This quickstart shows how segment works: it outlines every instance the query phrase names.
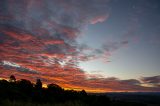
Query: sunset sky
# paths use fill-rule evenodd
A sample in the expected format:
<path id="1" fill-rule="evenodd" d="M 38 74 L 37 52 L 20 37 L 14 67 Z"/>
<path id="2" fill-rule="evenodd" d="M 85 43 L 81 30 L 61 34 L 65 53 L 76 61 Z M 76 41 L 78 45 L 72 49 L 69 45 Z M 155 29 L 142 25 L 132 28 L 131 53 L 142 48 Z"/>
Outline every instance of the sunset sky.
<path id="1" fill-rule="evenodd" d="M 3 78 L 7 79 L 11 74 L 15 75 L 17 79 L 27 79 L 35 82 L 37 78 L 41 79 L 44 84 L 55 83 L 65 88 L 82 90 L 80 89 L 84 89 L 89 92 L 118 92 L 125 91 L 129 92 L 136 91 L 140 92 L 153 91 L 160 91 L 160 0 L 0 0 L 0 78 Z"/>

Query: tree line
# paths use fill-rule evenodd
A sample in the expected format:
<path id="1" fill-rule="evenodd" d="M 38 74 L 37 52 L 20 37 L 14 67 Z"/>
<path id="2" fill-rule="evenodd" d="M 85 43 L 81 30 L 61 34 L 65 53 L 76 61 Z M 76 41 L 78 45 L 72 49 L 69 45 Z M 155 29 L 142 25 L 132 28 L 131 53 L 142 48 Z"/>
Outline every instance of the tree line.
<path id="1" fill-rule="evenodd" d="M 4 100 L 15 101 L 28 102 L 45 104 L 46 103 L 51 103 L 51 104 L 68 102 L 69 101 L 73 102 L 74 101 L 78 101 L 87 105 L 88 106 L 108 106 L 111 102 L 111 101 L 107 96 L 103 95 L 91 95 L 87 94 L 85 90 L 80 91 L 70 90 L 64 90 L 63 88 L 56 84 L 52 83 L 53 84 L 48 84 L 46 88 L 43 88 L 42 85 L 43 85 L 40 79 L 37 79 L 36 83 L 34 85 L 31 81 L 24 79 L 16 80 L 15 76 L 13 75 L 11 75 L 8 81 L 3 79 L 4 80 L 0 80 L 0 103 L 4 101 Z"/>

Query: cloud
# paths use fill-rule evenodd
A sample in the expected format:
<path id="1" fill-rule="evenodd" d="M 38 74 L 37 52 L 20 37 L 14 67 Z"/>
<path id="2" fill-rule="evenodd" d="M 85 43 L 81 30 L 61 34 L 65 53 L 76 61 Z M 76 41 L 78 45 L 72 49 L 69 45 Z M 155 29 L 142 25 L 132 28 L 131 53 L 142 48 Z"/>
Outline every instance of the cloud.
<path id="1" fill-rule="evenodd" d="M 106 51 L 107 52 L 113 52 L 118 49 L 127 45 L 128 43 L 128 41 L 123 41 L 119 42 L 109 42 L 105 44 L 102 46 L 102 50 Z"/>
<path id="2" fill-rule="evenodd" d="M 91 20 L 90 22 L 91 24 L 95 24 L 100 22 L 104 22 L 106 20 L 108 20 L 106 19 L 110 16 L 108 15 L 104 15 L 106 16 L 98 16 Z"/>
<path id="3" fill-rule="evenodd" d="M 84 44 L 80 46 L 80 51 L 79 55 L 78 55 L 80 59 L 78 60 L 83 61 L 89 61 L 97 59 L 100 59 L 106 62 L 106 63 L 111 62 L 109 59 L 115 51 L 116 51 L 121 48 L 126 47 L 128 46 L 129 42 L 128 40 L 121 40 L 123 41 L 118 41 L 120 42 L 116 41 L 102 43 L 104 44 L 99 48 L 92 48 L 87 45 Z"/>
<path id="4" fill-rule="evenodd" d="M 121 80 L 117 78 L 113 77 L 109 78 L 100 78 L 92 77 L 94 78 L 90 78 L 86 80 L 79 81 L 79 83 L 75 83 L 78 81 L 73 81 L 69 82 L 74 86 L 72 87 L 80 88 L 84 88 L 88 91 L 106 92 L 111 91 L 109 92 L 118 91 L 124 91 L 122 92 L 129 91 L 135 92 L 140 91 L 144 92 L 151 91 L 159 91 L 159 88 L 157 87 L 150 87 L 142 86 L 140 81 L 135 79 Z"/>
<path id="5" fill-rule="evenodd" d="M 63 54 L 67 53 L 71 51 L 70 55 L 74 55 L 77 54 L 76 48 L 80 45 L 76 45 L 76 38 L 84 26 L 90 23 L 90 21 L 94 20 L 98 22 L 104 20 L 108 15 L 108 0 L 101 0 L 97 1 L 93 0 L 89 1 L 83 0 L 80 1 L 76 0 L 70 0 L 66 2 L 65 0 L 57 1 L 59 0 L 50 0 L 44 1 L 46 0 L 36 1 L 31 0 L 27 1 L 23 0 L 19 1 L 16 0 L 12 1 L 7 0 L 4 2 L 2 2 L 2 6 L 0 10 L 2 14 L 1 13 L 1 17 L 8 17 L 0 21 L 1 25 L 1 31 L 4 36 L 6 35 L 11 39 L 9 40 L 14 39 L 15 40 L 14 44 L 19 44 L 30 51 L 38 52 L 42 52 L 44 48 L 45 50 L 43 51 L 47 51 L 48 54 L 57 52 L 57 53 L 61 53 Z M 33 47 L 28 46 L 27 43 L 31 44 Z"/>
<path id="6" fill-rule="evenodd" d="M 0 64 L 1 65 L 6 69 L 10 70 L 11 69 L 16 69 L 16 70 L 21 72 L 34 74 L 38 74 L 38 72 L 34 70 L 21 66 L 13 62 L 6 61 L 2 61 Z"/>
<path id="7" fill-rule="evenodd" d="M 146 84 L 155 86 L 159 87 L 158 86 L 160 87 L 160 75 L 158 76 L 146 77 L 142 77 L 141 79 L 145 85 Z"/>

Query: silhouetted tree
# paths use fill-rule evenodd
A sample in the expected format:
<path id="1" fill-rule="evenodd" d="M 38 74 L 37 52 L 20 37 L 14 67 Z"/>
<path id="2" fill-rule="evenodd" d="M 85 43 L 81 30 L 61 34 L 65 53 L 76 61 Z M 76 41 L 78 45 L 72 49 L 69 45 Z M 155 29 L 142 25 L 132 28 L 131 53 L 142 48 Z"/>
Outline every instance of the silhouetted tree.
<path id="1" fill-rule="evenodd" d="M 16 80 L 15 76 L 13 75 L 11 75 L 9 81 L 11 82 L 15 82 Z"/>
<path id="2" fill-rule="evenodd" d="M 40 79 L 37 79 L 35 86 L 36 89 L 42 89 L 42 83 Z"/>
<path id="3" fill-rule="evenodd" d="M 35 86 L 34 92 L 33 95 L 33 100 L 39 103 L 41 103 L 43 100 L 43 92 L 41 91 L 43 91 L 42 87 L 42 83 L 40 79 L 37 79 Z"/>
<path id="4" fill-rule="evenodd" d="M 48 96 L 53 98 L 55 101 L 60 102 L 64 100 L 63 98 L 64 94 L 63 96 L 63 90 L 59 85 L 55 84 L 51 83 L 53 84 L 48 84 L 47 87 L 48 87 L 48 91 L 46 92 L 48 92 Z"/>
<path id="5" fill-rule="evenodd" d="M 30 81 L 25 79 L 20 79 L 22 80 L 17 81 L 17 85 L 20 90 L 27 94 L 32 92 L 33 86 L 33 85 Z"/>
<path id="6" fill-rule="evenodd" d="M 9 94 L 9 92 L 7 92 L 11 89 L 10 88 L 9 86 L 10 86 L 8 81 L 4 80 L 0 80 L 0 99 L 6 99 Z"/>
<path id="7" fill-rule="evenodd" d="M 80 91 L 80 93 L 82 96 L 86 96 L 87 94 L 85 90 L 81 90 L 83 91 Z"/>
<path id="8" fill-rule="evenodd" d="M 54 90 L 57 91 L 62 91 L 62 89 L 59 85 L 55 84 L 51 83 L 53 84 L 49 84 L 47 85 L 48 89 Z"/>

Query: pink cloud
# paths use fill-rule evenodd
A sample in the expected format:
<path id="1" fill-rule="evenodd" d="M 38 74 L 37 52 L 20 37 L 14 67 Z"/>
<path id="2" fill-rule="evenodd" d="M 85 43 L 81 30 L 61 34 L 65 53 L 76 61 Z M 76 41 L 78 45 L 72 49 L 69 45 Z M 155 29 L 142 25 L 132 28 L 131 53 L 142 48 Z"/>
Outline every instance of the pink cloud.
<path id="1" fill-rule="evenodd" d="M 107 15 L 94 17 L 91 21 L 90 19 L 90 23 L 92 24 L 101 23 L 105 21 L 109 18 L 109 17 L 108 13 Z"/>

